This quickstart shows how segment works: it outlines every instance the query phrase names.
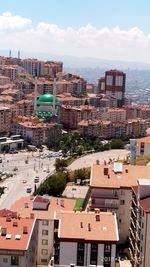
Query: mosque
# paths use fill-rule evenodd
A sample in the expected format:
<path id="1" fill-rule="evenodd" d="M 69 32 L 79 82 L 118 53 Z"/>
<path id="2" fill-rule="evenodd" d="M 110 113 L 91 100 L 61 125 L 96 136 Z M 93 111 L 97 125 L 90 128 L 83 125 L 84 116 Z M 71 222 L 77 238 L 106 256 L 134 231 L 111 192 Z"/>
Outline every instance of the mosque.
<path id="1" fill-rule="evenodd" d="M 38 97 L 37 96 L 36 103 L 36 115 L 40 118 L 44 119 L 48 119 L 53 117 L 58 116 L 58 109 L 60 104 L 59 103 L 56 97 L 57 96 L 55 96 L 51 94 L 44 94 L 46 95 L 42 95 Z"/>
<path id="2" fill-rule="evenodd" d="M 56 83 L 55 81 L 54 87 L 53 94 L 46 94 L 38 96 L 37 87 L 37 77 L 35 80 L 35 90 L 34 107 L 34 115 L 35 115 L 42 119 L 46 119 L 57 118 L 58 114 L 58 109 L 60 105 L 60 104 L 57 98 L 56 97 Z"/>

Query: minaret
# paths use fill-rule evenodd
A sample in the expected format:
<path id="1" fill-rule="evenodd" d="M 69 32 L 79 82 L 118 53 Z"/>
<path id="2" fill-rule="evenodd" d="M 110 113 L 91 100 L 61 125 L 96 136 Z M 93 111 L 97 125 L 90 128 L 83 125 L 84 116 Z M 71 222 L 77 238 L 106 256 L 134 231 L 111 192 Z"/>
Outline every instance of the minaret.
<path id="1" fill-rule="evenodd" d="M 11 49 L 9 52 L 9 56 L 11 59 Z"/>
<path id="2" fill-rule="evenodd" d="M 56 78 L 54 78 L 54 82 L 53 91 L 53 115 L 56 115 Z"/>
<path id="3" fill-rule="evenodd" d="M 18 50 L 18 59 L 20 59 L 20 50 Z"/>
<path id="4" fill-rule="evenodd" d="M 37 100 L 37 77 L 35 77 L 35 82 L 34 95 L 34 117 L 36 114 L 36 106 L 37 102 L 36 104 Z"/>

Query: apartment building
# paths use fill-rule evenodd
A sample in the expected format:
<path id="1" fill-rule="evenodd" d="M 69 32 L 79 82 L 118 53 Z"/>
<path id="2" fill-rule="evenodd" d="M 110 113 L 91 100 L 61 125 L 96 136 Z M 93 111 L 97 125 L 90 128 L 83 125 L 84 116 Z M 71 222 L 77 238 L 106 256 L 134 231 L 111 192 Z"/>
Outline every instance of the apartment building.
<path id="1" fill-rule="evenodd" d="M 120 107 L 124 105 L 125 95 L 125 90 L 126 74 L 121 71 L 117 70 L 113 69 L 115 70 L 110 70 L 105 72 L 105 77 L 100 78 L 98 84 L 99 89 L 99 93 L 103 93 L 107 95 L 114 96 L 117 100 L 117 106 Z"/>
<path id="2" fill-rule="evenodd" d="M 115 108 L 113 109 L 109 108 L 105 108 L 107 109 L 103 109 L 101 113 L 100 111 L 100 115 L 99 119 L 107 121 L 106 120 L 113 122 L 125 122 L 126 120 L 126 110 L 122 108 Z"/>
<path id="3" fill-rule="evenodd" d="M 33 76 L 34 77 L 38 76 L 36 77 L 43 76 L 44 74 L 44 62 L 40 60 L 36 59 L 32 58 L 34 59 L 26 59 L 22 60 L 22 62 L 21 63 L 23 67 L 26 71 L 27 72 Z"/>
<path id="4" fill-rule="evenodd" d="M 96 266 L 113 267 L 115 266 L 116 246 L 119 239 L 118 234 L 118 230 L 117 226 L 116 215 L 109 212 L 105 213 L 98 210 L 95 212 L 64 212 L 56 213 L 55 225 L 54 236 L 54 266 L 61 266 L 73 264 L 76 266 L 88 266 L 92 265 Z"/>
<path id="5" fill-rule="evenodd" d="M 63 70 L 63 62 L 57 61 L 47 61 L 46 63 L 45 61 L 44 68 L 44 76 L 47 76 L 53 78 L 57 76 L 55 75 L 59 72 L 62 72 Z"/>
<path id="6" fill-rule="evenodd" d="M 0 85 L 3 85 L 11 83 L 10 82 L 10 78 L 6 76 L 2 75 L 0 75 Z"/>
<path id="7" fill-rule="evenodd" d="M 1 227 L 0 232 L 0 266 L 7 267 L 13 266 L 26 267 L 26 266 L 31 267 L 36 267 L 37 263 L 37 245 L 38 229 L 36 221 L 34 219 L 26 218 L 14 217 L 14 215 L 10 213 L 5 217 L 0 217 L 0 223 Z"/>
<path id="8" fill-rule="evenodd" d="M 9 77 L 11 81 L 16 80 L 18 73 L 22 71 L 21 67 L 20 67 L 17 65 L 6 65 L 2 67 L 2 71 L 3 75 Z"/>
<path id="9" fill-rule="evenodd" d="M 18 200 L 11 206 L 11 211 L 19 213 L 22 218 L 26 218 L 30 217 L 36 219 L 37 221 L 38 227 L 37 254 L 37 264 L 40 265 L 46 265 L 50 262 L 49 261 L 53 254 L 54 231 L 54 216 L 56 211 L 73 210 L 75 204 L 75 200 L 71 199 L 65 199 L 52 197 L 40 196 L 37 196 L 33 197 L 23 197 Z"/>
<path id="10" fill-rule="evenodd" d="M 122 121 L 115 122 L 115 117 L 112 117 L 112 120 L 114 120 L 114 122 L 112 122 L 108 120 L 93 120 L 93 122 L 86 120 L 78 122 L 78 126 L 79 132 L 83 133 L 83 132 L 88 135 L 89 132 L 91 132 L 91 136 L 93 131 L 94 136 L 95 136 L 103 138 L 109 138 L 116 137 L 116 138 L 124 136 L 131 137 L 144 136 L 149 125 L 149 121 L 140 119 L 134 120 Z M 95 118 L 103 116 L 103 110 L 100 114 L 100 110 L 96 112 L 95 117 Z M 92 126 L 94 129 L 97 125 L 97 129 L 96 131 L 92 130 Z"/>
<path id="11" fill-rule="evenodd" d="M 116 98 L 112 96 L 106 95 L 102 94 L 104 95 L 91 94 L 88 94 L 88 98 L 89 98 L 88 100 L 90 105 L 97 107 L 106 108 L 117 108 L 117 100 Z"/>
<path id="12" fill-rule="evenodd" d="M 132 188 L 132 204 L 131 208 L 130 229 L 130 239 L 129 237 L 130 246 L 129 250 L 130 254 L 131 263 L 133 267 L 149 267 L 150 259 L 150 252 L 149 254 L 150 248 L 150 195 L 150 180 L 144 179 L 139 179 L 138 182 L 138 186 Z"/>
<path id="13" fill-rule="evenodd" d="M 122 165 L 121 163 L 107 164 L 99 164 L 99 161 L 96 162 L 98 163 L 93 165 L 91 170 L 90 187 L 90 195 L 88 205 L 87 207 L 91 210 L 98 208 L 102 211 L 108 211 L 115 212 L 117 216 L 118 227 L 119 231 L 119 238 L 120 242 L 125 242 L 129 234 L 130 222 L 131 212 L 132 190 L 132 186 L 137 186 L 139 178 L 148 179 L 150 178 L 149 166 L 142 166 Z"/>
<path id="14" fill-rule="evenodd" d="M 70 95 L 72 94 L 68 93 L 64 93 L 62 94 L 57 94 L 57 97 L 58 101 L 62 104 L 60 105 L 73 106 L 79 106 L 84 104 L 85 100 L 85 99 L 74 97 Z"/>
<path id="15" fill-rule="evenodd" d="M 25 100 L 21 100 L 16 103 L 17 112 L 18 116 L 24 116 L 29 117 L 27 116 L 32 116 L 34 111 L 34 105 L 33 100 L 23 99 Z"/>
<path id="16" fill-rule="evenodd" d="M 101 131 L 101 125 L 100 121 L 96 120 L 92 121 L 94 120 L 83 120 L 79 122 L 78 125 L 78 129 L 81 135 L 86 135 L 96 137 L 98 137 Z"/>
<path id="17" fill-rule="evenodd" d="M 12 116 L 11 111 L 8 107 L 4 107 L 0 106 L 0 136 L 8 135 L 10 131 L 11 127 L 11 122 Z"/>
<path id="18" fill-rule="evenodd" d="M 136 149 L 137 153 L 137 156 L 143 156 L 150 155 L 150 136 L 145 136 L 147 137 L 140 138 L 136 140 L 137 142 L 137 151 Z"/>
<path id="19" fill-rule="evenodd" d="M 58 140 L 60 140 L 59 139 L 61 135 L 61 125 L 56 123 L 47 123 L 36 121 L 37 120 L 30 121 L 29 120 L 27 121 L 16 122 L 16 123 L 13 130 L 15 134 L 19 134 L 20 135 L 26 140 L 33 145 L 38 146 L 38 147 L 44 144 L 49 144 Z"/>
<path id="20" fill-rule="evenodd" d="M 67 106 L 63 105 L 62 107 L 61 105 L 60 116 L 60 122 L 65 128 L 73 130 L 78 128 L 77 127 L 78 123 L 82 120 L 91 120 L 96 118 L 96 108 L 91 106 L 87 106 L 87 105 L 77 107 L 73 106 Z"/>

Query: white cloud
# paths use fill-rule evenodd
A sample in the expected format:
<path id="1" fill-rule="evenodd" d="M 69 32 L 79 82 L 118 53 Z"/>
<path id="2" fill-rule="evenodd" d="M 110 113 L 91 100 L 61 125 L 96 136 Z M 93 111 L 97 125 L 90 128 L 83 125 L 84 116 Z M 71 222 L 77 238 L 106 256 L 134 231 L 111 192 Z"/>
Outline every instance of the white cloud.
<path id="1" fill-rule="evenodd" d="M 98 29 L 89 24 L 85 26 L 83 26 L 76 30 L 70 27 L 64 28 L 66 29 L 61 28 L 57 25 L 41 22 L 34 27 L 30 19 L 19 16 L 18 15 L 14 16 L 10 13 L 4 13 L 0 15 L 0 49 L 10 48 L 14 50 L 20 49 L 26 51 L 33 51 L 54 54 L 70 55 L 88 57 L 94 57 L 120 60 L 137 61 L 150 62 L 150 34 L 145 34 L 142 30 L 137 27 L 134 27 L 128 30 L 122 30 L 117 26 L 111 29 L 107 27 Z"/>
<path id="2" fill-rule="evenodd" d="M 18 15 L 14 16 L 10 14 L 12 13 L 9 12 L 5 12 L 7 13 L 2 13 L 0 16 L 0 31 L 12 31 L 25 30 L 31 27 L 32 23 L 32 21 L 30 19 L 26 18 L 22 18 L 22 17 Z"/>

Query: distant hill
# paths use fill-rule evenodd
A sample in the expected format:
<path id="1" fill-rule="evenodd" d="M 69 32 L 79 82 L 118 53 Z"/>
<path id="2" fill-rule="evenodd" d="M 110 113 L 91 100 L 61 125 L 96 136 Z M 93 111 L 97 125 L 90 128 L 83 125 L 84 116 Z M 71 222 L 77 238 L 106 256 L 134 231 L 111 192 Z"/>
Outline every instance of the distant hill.
<path id="1" fill-rule="evenodd" d="M 103 76 L 106 70 L 111 69 L 119 69 L 124 71 L 127 75 L 127 90 L 139 88 L 150 88 L 150 64 L 139 62 L 117 61 L 105 59 L 93 58 L 87 58 L 77 57 L 66 55 L 56 55 L 45 53 L 41 53 L 29 52 L 21 51 L 21 58 L 34 57 L 44 60 L 58 60 L 63 61 L 64 65 L 64 70 L 68 72 L 75 73 L 84 77 L 88 82 L 97 83 L 97 79 L 102 76 Z M 0 50 L 0 55 L 8 56 L 9 52 L 8 50 Z M 17 56 L 17 51 L 12 51 L 12 55 L 13 57 Z"/>

